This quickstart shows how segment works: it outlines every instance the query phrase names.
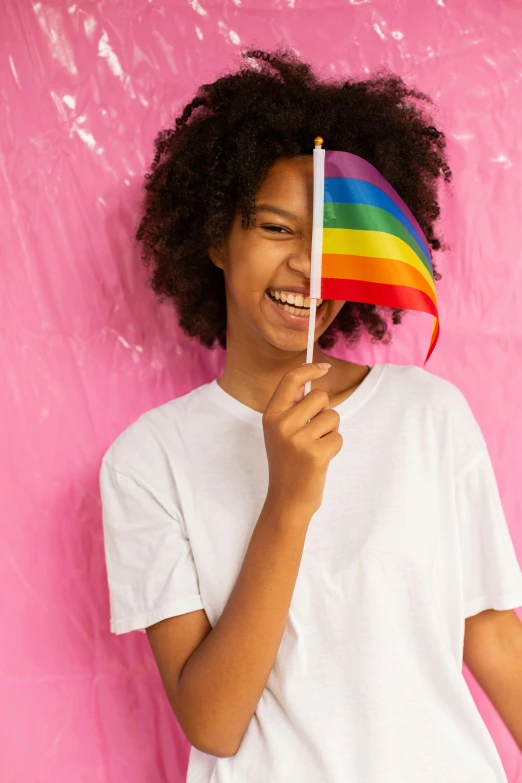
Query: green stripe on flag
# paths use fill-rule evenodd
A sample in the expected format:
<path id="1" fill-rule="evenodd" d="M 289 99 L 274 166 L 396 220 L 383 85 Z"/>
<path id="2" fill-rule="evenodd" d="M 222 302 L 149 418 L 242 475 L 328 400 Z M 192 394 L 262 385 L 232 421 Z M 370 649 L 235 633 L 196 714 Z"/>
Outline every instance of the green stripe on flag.
<path id="1" fill-rule="evenodd" d="M 380 231 L 391 234 L 401 239 L 410 246 L 413 251 L 417 254 L 429 272 L 433 274 L 431 262 L 414 238 L 400 222 L 387 211 L 373 205 L 330 202 L 324 202 L 324 211 L 323 228 L 331 228 L 365 230 Z"/>

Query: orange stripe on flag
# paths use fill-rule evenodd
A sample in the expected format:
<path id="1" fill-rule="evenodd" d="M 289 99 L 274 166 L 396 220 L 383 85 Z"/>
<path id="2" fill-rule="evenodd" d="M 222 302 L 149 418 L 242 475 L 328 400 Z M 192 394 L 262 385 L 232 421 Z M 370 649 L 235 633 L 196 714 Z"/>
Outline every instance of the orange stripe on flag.
<path id="1" fill-rule="evenodd" d="M 347 281 L 351 280 L 395 286 L 404 286 L 420 290 L 433 301 L 435 301 L 433 291 L 424 278 L 417 269 L 409 264 L 399 260 L 344 254 L 322 254 L 322 266 L 323 288 L 327 278 L 343 279 Z"/>

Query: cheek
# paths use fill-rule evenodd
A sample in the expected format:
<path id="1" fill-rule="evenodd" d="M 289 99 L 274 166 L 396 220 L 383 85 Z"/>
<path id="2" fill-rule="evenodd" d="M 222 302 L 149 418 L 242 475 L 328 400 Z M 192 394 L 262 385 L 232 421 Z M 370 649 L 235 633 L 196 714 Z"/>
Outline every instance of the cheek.
<path id="1" fill-rule="evenodd" d="M 234 302 L 236 308 L 252 315 L 259 306 L 259 301 L 262 297 L 267 286 L 265 277 L 260 275 L 258 270 L 250 263 L 246 262 L 243 264 L 239 264 L 230 271 L 226 282 L 230 296 Z"/>
<path id="2" fill-rule="evenodd" d="M 259 293 L 263 287 L 263 281 L 259 279 L 254 270 L 245 265 L 242 269 L 237 269 L 229 280 L 230 288 L 234 298 L 239 303 L 243 302 L 248 303 L 259 297 Z"/>
<path id="3" fill-rule="evenodd" d="M 234 263 L 229 266 L 228 283 L 231 291 L 236 301 L 251 301 L 260 298 L 276 276 L 277 264 L 267 253 L 256 253 L 251 250 L 234 259 Z"/>

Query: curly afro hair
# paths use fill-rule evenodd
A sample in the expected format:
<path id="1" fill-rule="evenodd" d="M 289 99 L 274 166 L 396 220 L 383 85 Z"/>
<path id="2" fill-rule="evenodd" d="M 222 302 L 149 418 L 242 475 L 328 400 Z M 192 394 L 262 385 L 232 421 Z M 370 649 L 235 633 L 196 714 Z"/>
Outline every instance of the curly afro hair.
<path id="1" fill-rule="evenodd" d="M 407 86 L 400 77 L 383 68 L 365 80 L 322 81 L 290 50 L 279 49 L 272 53 L 256 50 L 245 51 L 238 70 L 199 87 L 195 97 L 175 120 L 175 127 L 161 130 L 154 141 L 155 157 L 145 178 L 142 216 L 135 237 L 141 244 L 141 259 L 153 272 L 148 284 L 163 302 L 166 297 L 173 300 L 182 331 L 210 348 L 216 343 L 226 349 L 226 305 L 224 273 L 209 260 L 208 247 L 221 247 L 237 211 L 241 212 L 243 229 L 251 227 L 256 193 L 276 158 L 312 154 L 316 135 L 324 137 L 326 148 L 356 153 L 374 165 L 398 192 L 417 219 L 432 249 L 446 249 L 433 230 L 440 213 L 437 197 L 437 182 L 440 175 L 448 183 L 453 175 L 445 159 L 446 136 L 432 125 L 421 101 L 433 103 L 427 95 Z M 392 323 L 400 324 L 404 310 L 348 301 L 318 340 L 320 347 L 328 349 L 341 333 L 348 343 L 356 341 L 363 325 L 374 341 L 390 340 L 385 315 L 391 311 Z M 433 265 L 435 280 L 442 278 Z"/>

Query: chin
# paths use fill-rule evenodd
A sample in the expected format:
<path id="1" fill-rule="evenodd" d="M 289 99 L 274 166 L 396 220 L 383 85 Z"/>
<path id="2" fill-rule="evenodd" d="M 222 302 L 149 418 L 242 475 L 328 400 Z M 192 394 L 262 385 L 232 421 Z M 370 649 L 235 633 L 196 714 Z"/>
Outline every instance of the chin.
<path id="1" fill-rule="evenodd" d="M 308 343 L 308 332 L 304 331 L 300 333 L 289 330 L 285 333 L 277 332 L 271 330 L 268 332 L 264 331 L 263 336 L 267 343 L 279 350 L 291 353 L 299 353 L 306 352 Z M 314 344 L 317 345 L 318 340 L 326 329 L 326 327 L 320 334 L 315 337 Z"/>

